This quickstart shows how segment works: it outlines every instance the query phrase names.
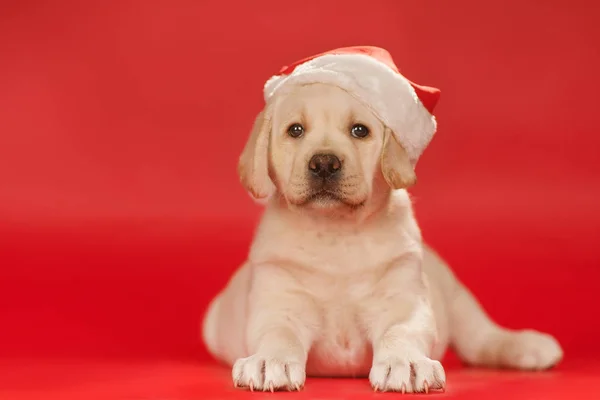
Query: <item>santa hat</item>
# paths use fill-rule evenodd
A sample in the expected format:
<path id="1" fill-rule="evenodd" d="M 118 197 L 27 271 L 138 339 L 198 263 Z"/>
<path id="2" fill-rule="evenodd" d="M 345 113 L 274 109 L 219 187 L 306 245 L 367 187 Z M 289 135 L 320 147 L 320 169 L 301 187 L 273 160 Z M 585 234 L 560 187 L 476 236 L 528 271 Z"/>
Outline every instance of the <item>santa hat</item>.
<path id="1" fill-rule="evenodd" d="M 288 66 L 283 67 L 278 74 L 270 78 L 264 85 L 265 102 L 296 84 L 322 83 L 333 84 L 345 90 L 369 107 L 394 133 L 397 139 L 403 146 L 414 165 L 431 140 L 436 130 L 436 122 L 433 111 L 440 94 L 438 89 L 415 84 L 401 75 L 391 56 L 385 49 L 369 46 L 356 46 L 337 49 L 306 58 Z"/>

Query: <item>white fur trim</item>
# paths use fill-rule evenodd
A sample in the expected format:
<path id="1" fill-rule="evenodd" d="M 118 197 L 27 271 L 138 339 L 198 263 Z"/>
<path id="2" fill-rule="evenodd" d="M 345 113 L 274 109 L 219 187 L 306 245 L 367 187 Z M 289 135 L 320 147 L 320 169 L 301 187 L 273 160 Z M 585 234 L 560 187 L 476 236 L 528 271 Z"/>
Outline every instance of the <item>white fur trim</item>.
<path id="1" fill-rule="evenodd" d="M 422 104 L 408 80 L 383 63 L 370 56 L 362 54 L 329 54 L 318 57 L 296 67 L 290 75 L 280 75 L 271 77 L 264 85 L 264 97 L 266 101 L 290 88 L 295 84 L 324 83 L 336 85 L 349 92 L 373 111 L 395 134 L 397 139 L 404 147 L 414 165 L 435 134 L 436 128 L 436 120 Z"/>

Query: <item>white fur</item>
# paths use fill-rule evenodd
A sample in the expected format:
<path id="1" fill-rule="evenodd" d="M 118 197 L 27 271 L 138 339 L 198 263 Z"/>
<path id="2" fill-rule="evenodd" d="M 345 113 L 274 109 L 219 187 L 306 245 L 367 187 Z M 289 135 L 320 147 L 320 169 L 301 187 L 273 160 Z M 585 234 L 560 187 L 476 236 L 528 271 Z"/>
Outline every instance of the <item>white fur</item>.
<path id="1" fill-rule="evenodd" d="M 270 198 L 254 239 L 247 262 L 236 272 L 227 286 L 212 302 L 204 319 L 203 340 L 213 356 L 232 366 L 232 377 L 235 385 L 260 390 L 298 390 L 304 385 L 306 376 L 368 376 L 373 388 L 384 391 L 425 392 L 431 389 L 443 389 L 446 383 L 444 370 L 439 361 L 451 344 L 464 362 L 472 365 L 526 369 L 550 368 L 562 358 L 562 349 L 553 337 L 533 331 L 510 331 L 495 324 L 442 260 L 423 243 L 408 193 L 403 189 L 392 191 L 383 179 L 378 160 L 383 147 L 385 127 L 352 97 L 330 85 L 303 86 L 269 109 L 275 115 L 253 131 L 254 137 L 271 133 L 272 170 L 278 185 L 278 195 Z M 345 208 L 291 206 L 288 200 L 306 194 L 303 177 L 306 170 L 305 160 L 324 149 L 342 156 L 347 177 L 342 180 L 348 200 L 366 199 L 362 208 L 344 214 Z M 367 140 L 353 140 L 347 132 L 348 110 L 370 126 L 373 135 Z M 310 130 L 303 139 L 291 139 L 284 133 L 290 117 L 301 110 Z M 253 166 L 262 165 L 262 178 L 267 174 L 266 153 Z M 247 184 L 265 181 L 246 177 Z M 255 146 L 265 153 L 267 146 Z M 242 157 L 249 163 L 253 157 Z"/>
<path id="2" fill-rule="evenodd" d="M 248 261 L 235 275 L 227 287 L 212 303 L 204 323 L 204 341 L 211 353 L 217 358 L 232 366 L 235 384 L 261 390 L 303 387 L 306 374 L 314 376 L 370 376 L 371 384 L 381 390 L 416 392 L 424 391 L 426 381 L 429 389 L 444 388 L 445 374 L 439 362 L 450 342 L 463 360 L 474 365 L 528 369 L 542 369 L 554 366 L 562 357 L 562 349 L 552 337 L 532 331 L 511 332 L 494 324 L 441 260 L 428 247 L 420 264 L 420 235 L 412 214 L 409 198 L 403 190 L 394 195 L 386 215 L 355 231 L 348 231 L 344 225 L 320 226 L 271 203 L 260 224 Z M 421 270 L 431 283 L 428 291 L 422 283 Z M 410 365 L 415 369 L 416 381 L 410 379 Z M 401 321 L 395 331 L 391 328 L 395 321 Z"/>
<path id="3" fill-rule="evenodd" d="M 324 83 L 337 85 L 360 100 L 392 130 L 407 152 L 414 165 L 423 151 L 428 145 L 436 131 L 436 120 L 422 104 L 409 82 L 402 76 L 383 63 L 367 55 L 361 54 L 328 54 L 313 59 L 295 68 L 291 74 L 274 76 L 266 82 L 264 89 L 265 100 L 269 101 L 273 96 L 282 94 L 288 88 L 292 88 L 295 84 Z"/>

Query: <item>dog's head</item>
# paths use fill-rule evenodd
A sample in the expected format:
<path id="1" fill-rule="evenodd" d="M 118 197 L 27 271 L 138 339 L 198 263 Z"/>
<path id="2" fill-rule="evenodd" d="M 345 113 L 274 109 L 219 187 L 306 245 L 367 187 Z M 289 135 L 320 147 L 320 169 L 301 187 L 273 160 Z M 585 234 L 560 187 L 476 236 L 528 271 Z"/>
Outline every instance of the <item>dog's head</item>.
<path id="1" fill-rule="evenodd" d="M 412 163 L 404 149 L 397 141 L 392 131 L 387 127 L 362 103 L 345 91 L 335 86 L 317 83 L 306 85 L 299 85 L 272 100 L 257 117 L 250 137 L 241 155 L 238 169 L 243 185 L 257 199 L 265 198 L 276 192 L 293 208 L 316 210 L 346 209 L 353 210 L 367 205 L 376 198 L 394 189 L 406 188 L 415 183 L 416 178 Z"/>

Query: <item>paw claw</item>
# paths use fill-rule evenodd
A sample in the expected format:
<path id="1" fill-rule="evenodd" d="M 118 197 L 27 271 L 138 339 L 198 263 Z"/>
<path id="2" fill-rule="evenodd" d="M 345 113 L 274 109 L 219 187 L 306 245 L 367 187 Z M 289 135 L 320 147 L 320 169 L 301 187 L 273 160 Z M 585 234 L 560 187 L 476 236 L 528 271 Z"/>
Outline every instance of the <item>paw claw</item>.
<path id="1" fill-rule="evenodd" d="M 387 392 L 387 391 L 398 392 L 402 394 L 413 393 L 430 393 L 433 389 L 437 389 L 445 384 L 445 374 L 443 368 L 439 362 L 428 358 L 424 356 L 413 356 L 409 358 L 392 358 L 382 362 L 375 362 L 371 370 L 369 378 L 372 386 L 376 391 Z"/>
<path id="2" fill-rule="evenodd" d="M 232 376 L 234 387 L 244 387 L 251 391 L 274 392 L 279 390 L 300 391 L 305 381 L 305 365 L 294 360 L 289 360 L 285 357 L 278 358 L 266 357 L 256 354 L 249 357 L 237 360 L 232 369 Z"/>

